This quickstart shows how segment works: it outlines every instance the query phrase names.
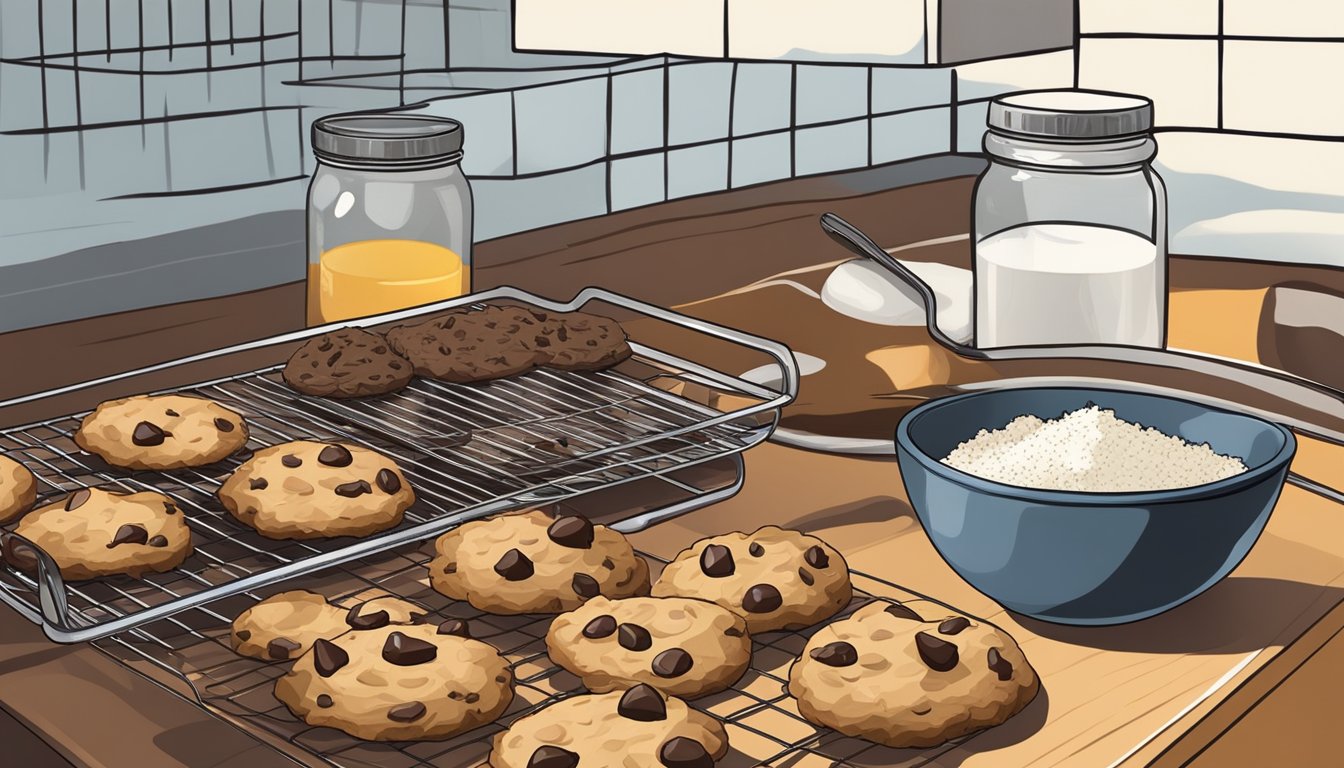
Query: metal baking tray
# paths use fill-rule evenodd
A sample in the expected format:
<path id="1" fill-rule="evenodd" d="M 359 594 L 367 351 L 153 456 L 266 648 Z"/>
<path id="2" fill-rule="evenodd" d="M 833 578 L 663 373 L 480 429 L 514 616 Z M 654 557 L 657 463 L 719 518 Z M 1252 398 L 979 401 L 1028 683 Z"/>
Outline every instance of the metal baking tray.
<path id="1" fill-rule="evenodd" d="M 428 586 L 428 564 L 434 555 L 432 543 L 403 548 L 306 578 L 293 585 L 319 592 L 343 607 L 381 596 L 396 595 L 423 608 L 432 622 L 455 618 L 466 620 L 474 638 L 493 645 L 510 664 L 516 677 L 515 700 L 500 720 L 441 741 L 367 742 L 328 727 L 313 727 L 298 719 L 273 695 L 275 681 L 288 671 L 290 662 L 269 662 L 236 655 L 230 647 L 230 621 L 259 598 L 241 595 L 98 642 L 97 646 L 116 660 L 158 682 L 302 764 L 316 766 L 399 768 L 473 768 L 484 765 L 494 737 L 517 719 L 567 697 L 586 692 L 578 678 L 550 662 L 544 639 L 552 617 L 545 615 L 494 616 L 439 594 Z M 833 619 L 805 629 L 755 634 L 750 668 L 728 690 L 687 702 L 725 723 L 731 750 L 718 764 L 719 768 L 822 766 L 854 768 L 927 765 L 979 735 L 973 734 L 930 749 L 893 749 L 850 737 L 804 720 L 786 689 L 789 668 L 817 629 L 845 617 L 872 599 L 891 599 L 910 604 L 927 615 L 959 611 L 939 601 L 866 574 L 851 571 L 855 594 L 850 604 Z M 665 561 L 644 553 L 656 576 Z"/>
<path id="2" fill-rule="evenodd" d="M 605 372 L 572 372 L 544 369 L 483 384 L 455 385 L 419 378 L 401 393 L 347 401 L 306 397 L 291 390 L 278 378 L 282 363 L 167 391 L 204 395 L 242 413 L 252 427 L 248 450 L 297 439 L 343 440 L 371 448 L 396 459 L 418 494 L 399 527 L 362 539 L 274 541 L 233 520 L 214 496 L 219 485 L 247 456 L 246 451 L 210 467 L 159 472 L 123 471 L 79 450 L 71 438 L 84 413 L 76 413 L 0 431 L 0 449 L 33 470 L 39 481 L 39 504 L 85 486 L 159 491 L 174 499 L 187 515 L 196 551 L 182 566 L 164 573 L 66 583 L 49 555 L 9 530 L 0 531 L 4 547 L 20 542 L 37 550 L 38 570 L 31 575 L 0 562 L 0 598 L 59 643 L 103 638 L 220 599 L 431 538 L 463 522 L 513 508 L 547 503 L 650 478 L 678 486 L 675 472 L 738 453 L 768 438 L 782 408 L 796 397 L 799 373 L 791 352 L 781 344 L 693 318 L 602 289 L 588 288 L 567 303 L 556 302 L 513 288 L 502 288 L 427 306 L 295 332 L 0 403 L 0 409 L 112 383 L 132 392 L 139 377 L 190 371 L 191 364 L 274 347 L 273 364 L 303 340 L 346 325 L 373 327 L 425 318 L 450 309 L 492 302 L 520 303 L 556 312 L 582 310 L 617 316 L 628 329 L 631 320 L 655 321 L 704 344 L 729 344 L 743 356 L 741 371 L 759 368 L 763 359 L 779 369 L 778 386 L 765 386 L 642 342 L 631 332 L 632 358 Z M 658 385 L 670 378 L 732 394 L 716 409 L 675 395 Z M 630 532 L 707 501 L 703 499 L 633 513 L 612 526 Z M 720 498 L 736 489 L 715 490 Z"/>

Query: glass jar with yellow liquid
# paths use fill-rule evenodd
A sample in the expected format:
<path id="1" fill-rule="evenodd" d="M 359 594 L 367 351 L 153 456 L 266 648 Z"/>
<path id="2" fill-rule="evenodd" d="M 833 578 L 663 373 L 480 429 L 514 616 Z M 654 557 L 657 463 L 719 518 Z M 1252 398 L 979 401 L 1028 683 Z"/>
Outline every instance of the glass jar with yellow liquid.
<path id="1" fill-rule="evenodd" d="M 313 124 L 312 145 L 319 162 L 309 187 L 307 313 L 309 326 L 377 314 L 459 296 L 471 290 L 472 198 L 469 182 L 460 170 L 464 129 L 457 121 L 424 115 L 348 114 L 321 118 Z"/>

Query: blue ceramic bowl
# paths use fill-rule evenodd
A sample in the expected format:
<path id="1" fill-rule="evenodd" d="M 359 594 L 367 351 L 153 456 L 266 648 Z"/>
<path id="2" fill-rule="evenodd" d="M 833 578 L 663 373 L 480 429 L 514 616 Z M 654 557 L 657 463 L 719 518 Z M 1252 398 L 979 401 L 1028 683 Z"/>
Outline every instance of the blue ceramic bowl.
<path id="1" fill-rule="evenodd" d="M 1291 431 L 1264 420 L 1169 397 L 1095 388 L 1026 388 L 979 392 L 930 401 L 909 412 L 897 427 L 896 440 L 899 463 L 909 500 L 937 551 L 963 579 L 1010 610 L 1050 622 L 1079 625 L 1104 625 L 1133 621 L 1159 614 L 1196 596 L 1225 576 L 1243 559 L 1261 533 L 1281 491 L 1296 444 Z M 1024 413 L 1052 419 L 1091 403 L 1114 410 L 1117 416 L 1241 459 L 1250 470 L 1237 476 L 1190 488 L 1146 492 L 1098 493 L 1032 489 L 986 480 L 949 467 L 938 461 L 983 428 L 998 429 Z"/>

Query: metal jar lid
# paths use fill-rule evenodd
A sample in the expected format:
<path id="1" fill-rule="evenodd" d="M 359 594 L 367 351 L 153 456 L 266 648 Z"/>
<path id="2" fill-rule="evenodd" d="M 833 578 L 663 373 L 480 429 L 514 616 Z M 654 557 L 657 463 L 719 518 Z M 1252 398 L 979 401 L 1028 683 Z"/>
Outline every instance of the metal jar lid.
<path id="1" fill-rule="evenodd" d="M 987 123 L 991 131 L 1049 139 L 1093 140 L 1132 136 L 1150 131 L 1153 124 L 1153 102 L 1145 97 L 1119 93 L 1073 89 L 1011 93 L 995 98 L 990 104 Z"/>
<path id="2" fill-rule="evenodd" d="M 312 144 L 315 155 L 321 160 L 343 163 L 401 166 L 412 165 L 417 166 L 455 162 L 461 158 L 464 132 L 462 124 L 452 119 L 426 115 L 370 114 L 333 115 L 315 120 L 312 129 Z"/>

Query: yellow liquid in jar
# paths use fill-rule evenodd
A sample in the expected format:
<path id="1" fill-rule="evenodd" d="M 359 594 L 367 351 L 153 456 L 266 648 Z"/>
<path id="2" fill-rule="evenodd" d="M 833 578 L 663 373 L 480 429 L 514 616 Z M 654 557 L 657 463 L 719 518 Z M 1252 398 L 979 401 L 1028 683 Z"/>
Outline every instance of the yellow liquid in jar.
<path id="1" fill-rule="evenodd" d="M 372 315 L 456 297 L 470 291 L 470 274 L 458 253 L 440 245 L 412 240 L 384 239 L 354 242 L 335 247 L 322 253 L 318 264 L 310 264 L 308 278 L 308 324 L 312 325 Z"/>

